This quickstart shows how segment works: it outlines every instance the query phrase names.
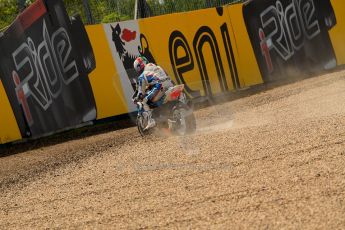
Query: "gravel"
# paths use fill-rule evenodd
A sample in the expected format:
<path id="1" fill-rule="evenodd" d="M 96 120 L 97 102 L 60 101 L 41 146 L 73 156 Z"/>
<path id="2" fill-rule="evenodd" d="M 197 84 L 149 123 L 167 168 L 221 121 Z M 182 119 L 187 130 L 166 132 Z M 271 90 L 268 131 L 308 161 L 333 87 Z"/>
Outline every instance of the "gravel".
<path id="1" fill-rule="evenodd" d="M 0 229 L 85 228 L 220 228 L 262 228 L 345 229 L 345 70 L 333 73 L 264 89 L 255 94 L 225 102 L 196 111 L 198 129 L 196 134 L 185 137 L 161 137 L 157 134 L 142 139 L 134 126 L 117 131 L 105 126 L 104 131 L 67 138 L 61 135 L 52 140 L 43 140 L 8 147 L 0 159 Z"/>

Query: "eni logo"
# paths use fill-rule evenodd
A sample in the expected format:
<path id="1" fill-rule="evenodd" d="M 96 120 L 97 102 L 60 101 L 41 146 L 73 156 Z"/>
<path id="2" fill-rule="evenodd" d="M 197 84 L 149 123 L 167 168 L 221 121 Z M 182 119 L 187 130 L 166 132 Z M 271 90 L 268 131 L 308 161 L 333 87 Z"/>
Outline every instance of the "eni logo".
<path id="1" fill-rule="evenodd" d="M 194 36 L 193 43 L 193 47 L 204 90 L 206 95 L 213 95 L 209 80 L 209 76 L 204 54 L 203 53 L 203 49 L 206 45 L 210 47 L 214 64 L 217 74 L 221 90 L 226 92 L 229 88 L 226 79 L 226 74 L 224 70 L 223 61 L 220 54 L 218 41 L 213 31 L 207 26 L 201 26 Z M 193 55 L 189 44 L 182 32 L 176 30 L 171 33 L 169 40 L 169 52 L 171 64 L 178 83 L 185 84 L 185 89 L 188 95 L 192 97 L 200 96 L 200 91 L 193 91 L 184 80 L 184 74 L 194 69 L 195 65 Z M 231 78 L 235 89 L 240 88 L 240 84 L 232 46 L 229 33 L 228 27 L 226 23 L 224 23 L 219 27 L 222 37 L 223 46 L 226 52 L 227 60 L 227 64 L 229 65 Z M 219 16 L 223 16 L 223 8 L 221 7 L 216 9 Z M 179 54 L 177 50 L 183 50 L 183 55 Z"/>

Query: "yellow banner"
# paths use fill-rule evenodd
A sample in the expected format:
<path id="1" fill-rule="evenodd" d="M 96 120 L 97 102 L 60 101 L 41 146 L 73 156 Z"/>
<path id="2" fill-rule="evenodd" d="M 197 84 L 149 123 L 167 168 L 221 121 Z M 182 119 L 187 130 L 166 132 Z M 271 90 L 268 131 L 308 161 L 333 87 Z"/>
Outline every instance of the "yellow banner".
<path id="1" fill-rule="evenodd" d="M 2 81 L 0 81 L 0 132 L 0 144 L 2 144 L 19 140 L 22 138 L 20 132 L 19 128 L 9 101 L 2 83 Z"/>
<path id="2" fill-rule="evenodd" d="M 242 3 L 237 5 L 220 8 L 215 8 L 168 15 L 141 20 L 139 20 L 140 33 L 146 38 L 142 39 L 143 53 L 147 52 L 152 53 L 156 62 L 164 68 L 170 75 L 174 77 L 177 83 L 182 83 L 186 84 L 188 93 L 193 96 L 212 95 L 257 84 L 262 83 L 261 75 L 257 65 L 252 47 L 247 34 L 242 14 Z"/>
<path id="3" fill-rule="evenodd" d="M 100 119 L 122 114 L 128 113 L 127 103 L 125 101 L 123 94 L 123 89 L 120 82 L 118 70 L 115 66 L 113 59 L 105 33 L 102 25 L 95 25 L 91 26 L 86 27 L 93 49 L 96 59 L 96 68 L 89 76 L 90 81 L 96 103 L 97 113 L 97 119 Z"/>
<path id="4" fill-rule="evenodd" d="M 336 20 L 337 22 L 335 26 L 329 32 L 333 47 L 336 55 L 337 61 L 337 65 L 344 65 L 345 63 L 345 16 L 344 18 L 345 12 L 345 4 L 344 0 L 331 0 L 332 5 L 336 16 Z"/>

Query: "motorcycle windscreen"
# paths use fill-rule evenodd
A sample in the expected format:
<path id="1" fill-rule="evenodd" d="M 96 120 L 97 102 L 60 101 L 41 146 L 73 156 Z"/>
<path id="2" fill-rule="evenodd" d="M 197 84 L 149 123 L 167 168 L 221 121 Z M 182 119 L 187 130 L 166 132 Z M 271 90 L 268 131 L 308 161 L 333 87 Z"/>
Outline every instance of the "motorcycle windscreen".
<path id="1" fill-rule="evenodd" d="M 330 69 L 336 67 L 336 59 L 329 35 L 327 31 L 336 24 L 336 18 L 330 0 L 253 0 L 244 5 L 243 12 L 245 22 L 256 57 L 260 67 L 260 70 L 265 81 L 273 80 L 278 78 L 291 76 L 313 72 L 318 72 L 325 69 Z"/>
<path id="2" fill-rule="evenodd" d="M 8 96 L 23 137 L 36 137 L 49 134 L 60 130 L 78 125 L 96 118 L 96 112 L 95 103 L 90 83 L 87 74 L 95 68 L 90 49 L 80 53 L 77 48 L 78 36 L 86 35 L 73 33 L 73 28 L 65 9 L 62 0 L 52 0 L 46 1 L 38 0 L 21 14 L 4 33 L 0 40 L 0 52 L 1 74 L 5 89 Z M 88 54 L 86 58 L 82 56 L 83 52 Z M 81 39 L 83 43 L 89 40 Z"/>

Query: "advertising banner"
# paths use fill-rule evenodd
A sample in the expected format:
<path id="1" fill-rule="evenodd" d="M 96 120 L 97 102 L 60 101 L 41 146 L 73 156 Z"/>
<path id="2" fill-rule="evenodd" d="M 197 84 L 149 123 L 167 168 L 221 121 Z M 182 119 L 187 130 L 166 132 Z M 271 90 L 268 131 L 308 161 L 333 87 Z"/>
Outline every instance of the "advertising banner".
<path id="1" fill-rule="evenodd" d="M 4 33 L 0 39 L 0 76 L 23 137 L 35 137 L 48 134 L 92 120 L 96 119 L 96 109 L 88 75 L 95 67 L 95 62 L 90 44 L 83 25 L 78 18 L 70 20 L 67 14 L 62 1 L 58 0 L 52 1 L 38 0 L 23 12 Z"/>
<path id="2" fill-rule="evenodd" d="M 173 14 L 150 18 L 109 24 L 103 24 L 117 70 L 120 76 L 122 87 L 129 104 L 138 77 L 133 68 L 133 63 L 136 57 L 143 55 L 150 61 L 163 67 L 176 83 L 185 85 L 186 92 L 189 97 L 210 96 L 263 82 L 258 68 L 248 35 L 244 34 L 246 38 L 237 40 L 233 30 L 232 19 L 234 19 L 234 25 L 245 34 L 246 28 L 241 13 L 230 17 L 226 7 L 214 8 L 185 13 Z M 239 56 L 238 43 L 240 43 L 240 47 L 250 52 L 244 56 Z M 135 108 L 129 107 L 130 112 Z"/>
<path id="3" fill-rule="evenodd" d="M 337 21 L 330 0 L 253 0 L 244 5 L 243 10 L 243 14 L 252 45 L 263 77 L 266 81 L 288 76 L 311 72 L 315 73 L 333 68 L 337 66 L 335 55 L 328 31 L 336 25 Z"/>

